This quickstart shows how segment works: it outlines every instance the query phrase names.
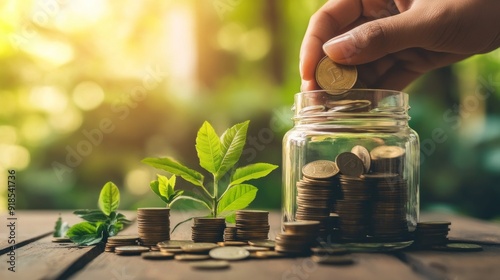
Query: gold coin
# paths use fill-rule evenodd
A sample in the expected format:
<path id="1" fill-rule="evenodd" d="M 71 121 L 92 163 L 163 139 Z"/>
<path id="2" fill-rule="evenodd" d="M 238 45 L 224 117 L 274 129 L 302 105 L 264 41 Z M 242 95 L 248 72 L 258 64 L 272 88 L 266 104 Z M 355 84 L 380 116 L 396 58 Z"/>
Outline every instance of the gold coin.
<path id="1" fill-rule="evenodd" d="M 309 178 L 316 179 L 328 179 L 333 177 L 338 174 L 339 170 L 336 163 L 332 161 L 324 160 L 318 160 L 309 163 L 305 165 L 302 169 L 303 175 Z"/>
<path id="2" fill-rule="evenodd" d="M 218 245 L 213 243 L 192 243 L 194 244 L 190 244 L 182 245 L 181 248 L 184 252 L 188 252 L 197 253 L 207 252 L 214 248 L 218 247 Z"/>
<path id="3" fill-rule="evenodd" d="M 199 254 L 179 254 L 174 256 L 175 260 L 184 261 L 194 261 L 205 260 L 211 258 L 207 255 Z"/>
<path id="4" fill-rule="evenodd" d="M 355 145 L 351 150 L 351 154 L 352 153 L 359 157 L 363 163 L 365 170 L 365 172 L 368 172 L 370 170 L 371 160 L 370 154 L 368 150 L 364 147 L 359 145 Z"/>
<path id="5" fill-rule="evenodd" d="M 341 65 L 334 62 L 326 56 L 321 59 L 316 68 L 316 80 L 318 84 L 322 89 L 327 90 L 350 89 L 354 86 L 357 80 L 357 69 L 355 66 Z"/>
<path id="6" fill-rule="evenodd" d="M 190 263 L 191 267 L 198 269 L 224 269 L 229 267 L 229 262 L 222 260 L 211 260 L 207 261 L 203 261 L 195 262 Z"/>
<path id="7" fill-rule="evenodd" d="M 175 255 L 170 253 L 156 252 L 145 252 L 141 254 L 141 257 L 145 259 L 172 259 L 174 256 Z"/>

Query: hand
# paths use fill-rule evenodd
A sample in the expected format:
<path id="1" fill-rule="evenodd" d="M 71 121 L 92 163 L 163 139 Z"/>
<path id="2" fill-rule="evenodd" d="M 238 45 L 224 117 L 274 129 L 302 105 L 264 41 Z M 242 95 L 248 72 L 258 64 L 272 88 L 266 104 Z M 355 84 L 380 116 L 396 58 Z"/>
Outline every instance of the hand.
<path id="1" fill-rule="evenodd" d="M 349 0 L 330 0 L 311 17 L 300 51 L 300 69 L 303 91 L 318 89 L 315 79 L 315 67 L 325 53 L 334 61 L 341 64 L 358 65 L 359 79 L 366 84 L 368 88 L 380 88 L 401 90 L 414 80 L 428 71 L 448 65 L 476 54 L 488 52 L 500 47 L 500 1 L 496 0 Z"/>

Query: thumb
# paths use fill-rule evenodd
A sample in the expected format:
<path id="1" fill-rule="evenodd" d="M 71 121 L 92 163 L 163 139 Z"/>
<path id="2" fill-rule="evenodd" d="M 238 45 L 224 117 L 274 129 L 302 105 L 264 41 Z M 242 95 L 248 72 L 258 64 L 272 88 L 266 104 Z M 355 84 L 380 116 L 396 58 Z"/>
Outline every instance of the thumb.
<path id="1" fill-rule="evenodd" d="M 423 41 L 428 40 L 426 36 L 427 32 L 418 27 L 418 18 L 413 18 L 408 10 L 407 12 L 393 16 L 368 22 L 361 25 L 353 29 L 330 40 L 323 45 L 324 52 L 334 61 L 343 64 L 362 64 L 370 62 L 392 53 L 408 48 L 422 45 Z"/>

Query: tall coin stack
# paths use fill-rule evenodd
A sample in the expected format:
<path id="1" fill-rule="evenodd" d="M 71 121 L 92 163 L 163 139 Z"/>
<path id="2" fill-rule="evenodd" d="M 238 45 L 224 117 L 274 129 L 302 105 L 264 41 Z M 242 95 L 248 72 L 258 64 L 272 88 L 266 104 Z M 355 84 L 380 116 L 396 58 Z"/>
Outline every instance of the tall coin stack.
<path id="1" fill-rule="evenodd" d="M 338 196 L 338 180 L 336 176 L 339 171 L 335 162 L 326 160 L 319 160 L 306 164 L 302 169 L 303 178 L 297 184 L 297 204 L 296 221 L 306 221 L 310 220 L 320 222 L 320 236 L 325 237 L 330 234 L 333 227 L 333 219 L 336 217 L 331 217 L 330 213 L 334 211 L 335 203 L 335 197 Z"/>
<path id="2" fill-rule="evenodd" d="M 224 231 L 226 226 L 225 222 L 225 218 L 214 218 L 202 217 L 194 218 L 194 224 L 192 228 L 192 240 L 195 242 L 200 242 L 215 243 L 220 242 L 224 240 Z"/>
<path id="3" fill-rule="evenodd" d="M 142 245 L 149 246 L 155 246 L 159 242 L 171 239 L 170 238 L 170 222 L 169 217 L 170 213 L 170 209 L 166 208 L 138 208 L 137 213 L 138 231 L 140 239 Z"/>
<path id="4" fill-rule="evenodd" d="M 291 254 L 298 254 L 298 255 L 310 253 L 310 249 L 317 241 L 318 236 L 320 228 L 320 222 L 316 221 L 297 221 L 295 222 L 287 222 L 283 223 L 284 232 L 277 235 L 276 239 L 276 243 L 275 250 L 280 253 Z"/>
<path id="5" fill-rule="evenodd" d="M 237 228 L 234 226 L 226 226 L 225 230 L 224 231 L 224 241 L 237 241 Z"/>
<path id="6" fill-rule="evenodd" d="M 236 233 L 237 239 L 243 241 L 264 239 L 268 239 L 268 235 L 270 227 L 268 219 L 269 213 L 268 211 L 250 210 L 237 210 L 236 213 Z"/>

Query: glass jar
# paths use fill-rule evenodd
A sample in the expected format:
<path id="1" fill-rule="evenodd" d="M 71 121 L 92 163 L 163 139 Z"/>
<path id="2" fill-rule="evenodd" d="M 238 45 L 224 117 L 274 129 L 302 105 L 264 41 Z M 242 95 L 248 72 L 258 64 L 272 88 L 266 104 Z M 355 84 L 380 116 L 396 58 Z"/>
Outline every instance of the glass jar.
<path id="1" fill-rule="evenodd" d="M 326 241 L 346 244 L 364 249 L 386 250 L 403 248 L 411 244 L 419 213 L 419 139 L 417 133 L 408 126 L 409 116 L 408 94 L 402 92 L 386 90 L 358 89 L 333 91 L 312 91 L 295 94 L 294 113 L 294 127 L 286 133 L 283 142 L 283 170 L 282 221 L 317 220 L 321 225 L 320 238 Z"/>

